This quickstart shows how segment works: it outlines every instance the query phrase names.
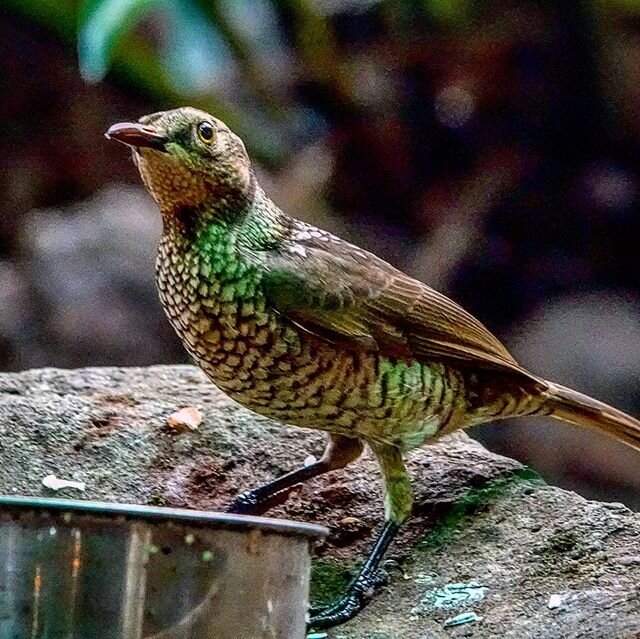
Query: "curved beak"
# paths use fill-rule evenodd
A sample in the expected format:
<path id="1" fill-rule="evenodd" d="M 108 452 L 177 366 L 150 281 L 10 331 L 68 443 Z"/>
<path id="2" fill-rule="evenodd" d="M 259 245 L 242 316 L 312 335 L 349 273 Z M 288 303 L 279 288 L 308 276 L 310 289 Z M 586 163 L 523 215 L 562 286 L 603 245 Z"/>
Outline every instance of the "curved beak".
<path id="1" fill-rule="evenodd" d="M 105 133 L 105 137 L 109 139 L 113 139 L 126 145 L 138 148 L 142 147 L 151 148 L 160 151 L 165 152 L 166 137 L 158 133 L 153 127 L 135 123 L 124 122 L 112 125 Z"/>

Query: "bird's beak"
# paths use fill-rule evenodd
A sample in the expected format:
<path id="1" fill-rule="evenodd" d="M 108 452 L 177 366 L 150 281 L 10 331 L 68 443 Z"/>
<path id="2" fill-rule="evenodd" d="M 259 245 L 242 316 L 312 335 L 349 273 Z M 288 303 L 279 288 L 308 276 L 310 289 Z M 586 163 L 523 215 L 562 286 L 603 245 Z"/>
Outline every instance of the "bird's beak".
<path id="1" fill-rule="evenodd" d="M 130 123 L 126 122 L 112 125 L 106 132 L 105 135 L 108 139 L 113 139 L 129 146 L 138 148 L 143 147 L 154 149 L 159 151 L 166 152 L 166 137 L 160 134 L 151 126 L 143 125 L 139 123 Z"/>

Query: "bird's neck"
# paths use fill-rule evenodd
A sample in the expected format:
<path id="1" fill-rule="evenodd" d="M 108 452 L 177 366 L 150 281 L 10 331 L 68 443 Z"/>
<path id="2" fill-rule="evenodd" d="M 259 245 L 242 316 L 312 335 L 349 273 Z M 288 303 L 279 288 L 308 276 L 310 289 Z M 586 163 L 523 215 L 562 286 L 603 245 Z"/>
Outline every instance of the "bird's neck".
<path id="1" fill-rule="evenodd" d="M 284 214 L 266 194 L 258 187 L 252 204 L 238 229 L 240 245 L 251 250 L 261 251 L 270 250 L 278 248 L 291 232 L 293 220 Z"/>
<path id="2" fill-rule="evenodd" d="M 164 235 L 180 241 L 195 241 L 208 228 L 212 226 L 229 227 L 245 217 L 251 208 L 252 203 L 248 198 L 242 197 L 227 198 L 213 193 L 208 198 L 200 202 L 183 203 L 176 201 L 161 206 Z"/>
<path id="3" fill-rule="evenodd" d="M 229 201 L 213 200 L 202 205 L 191 207 L 177 207 L 168 212 L 163 210 L 163 244 L 176 258 L 210 262 L 216 273 L 229 267 L 236 268 L 246 254 L 276 249 L 290 232 L 292 221 L 258 187 L 251 201 L 235 202 L 233 207 Z"/>

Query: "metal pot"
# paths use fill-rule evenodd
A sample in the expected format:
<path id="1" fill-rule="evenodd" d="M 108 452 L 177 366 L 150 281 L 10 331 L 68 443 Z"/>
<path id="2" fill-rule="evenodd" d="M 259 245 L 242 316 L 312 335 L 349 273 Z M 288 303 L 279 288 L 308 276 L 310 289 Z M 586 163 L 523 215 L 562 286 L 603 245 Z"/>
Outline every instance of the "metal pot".
<path id="1" fill-rule="evenodd" d="M 305 635 L 310 567 L 309 542 L 327 533 L 322 527 L 280 520 L 175 509 L 92 502 L 28 498 L 0 497 L 0 639 L 302 639 Z"/>

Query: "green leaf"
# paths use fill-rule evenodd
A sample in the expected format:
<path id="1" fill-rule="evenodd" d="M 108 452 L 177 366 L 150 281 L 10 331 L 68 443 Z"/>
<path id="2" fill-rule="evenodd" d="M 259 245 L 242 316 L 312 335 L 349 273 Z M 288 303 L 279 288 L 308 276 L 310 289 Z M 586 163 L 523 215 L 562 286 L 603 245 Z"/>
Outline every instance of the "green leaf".
<path id="1" fill-rule="evenodd" d="M 104 78 L 109 68 L 114 50 L 121 39 L 137 22 L 144 14 L 160 5 L 165 3 L 165 0 L 87 0 L 80 21 L 78 37 L 78 49 L 81 73 L 84 79 L 89 82 L 96 82 Z"/>

